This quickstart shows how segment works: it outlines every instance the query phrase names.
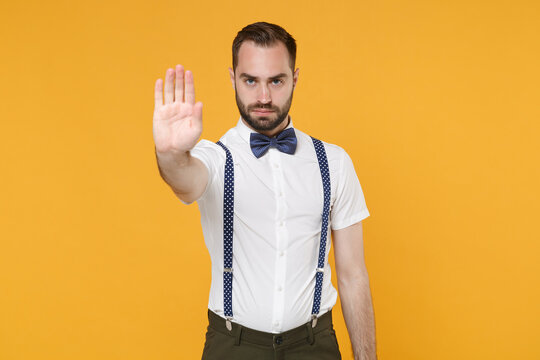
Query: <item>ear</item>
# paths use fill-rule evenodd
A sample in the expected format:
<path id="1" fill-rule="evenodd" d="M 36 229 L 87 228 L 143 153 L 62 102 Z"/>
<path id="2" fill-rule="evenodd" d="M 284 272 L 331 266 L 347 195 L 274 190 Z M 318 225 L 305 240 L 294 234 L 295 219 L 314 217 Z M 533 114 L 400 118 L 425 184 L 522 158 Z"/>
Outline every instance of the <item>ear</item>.
<path id="1" fill-rule="evenodd" d="M 235 89 L 235 77 L 233 69 L 229 67 L 228 69 L 229 71 L 230 78 L 232 85 L 234 91 Z"/>
<path id="2" fill-rule="evenodd" d="M 295 88 L 298 80 L 299 72 L 299 68 L 297 68 L 293 75 L 293 89 Z"/>

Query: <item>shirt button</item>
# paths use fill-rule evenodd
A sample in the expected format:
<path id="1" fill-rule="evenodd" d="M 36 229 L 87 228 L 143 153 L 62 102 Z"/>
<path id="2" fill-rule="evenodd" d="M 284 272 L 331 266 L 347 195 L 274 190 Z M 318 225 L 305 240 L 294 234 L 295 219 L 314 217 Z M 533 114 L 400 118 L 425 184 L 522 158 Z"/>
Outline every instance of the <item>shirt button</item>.
<path id="1" fill-rule="evenodd" d="M 279 164 L 275 163 L 274 166 L 275 168 L 279 168 Z"/>
<path id="2" fill-rule="evenodd" d="M 281 292 L 282 291 L 282 287 L 280 285 L 277 290 L 279 291 L 277 292 Z"/>
<path id="3" fill-rule="evenodd" d="M 281 256 L 279 257 L 283 257 L 284 255 L 284 251 L 281 251 L 279 255 Z"/>
<path id="4" fill-rule="evenodd" d="M 284 226 L 284 222 L 282 221 L 278 224 L 282 227 Z"/>

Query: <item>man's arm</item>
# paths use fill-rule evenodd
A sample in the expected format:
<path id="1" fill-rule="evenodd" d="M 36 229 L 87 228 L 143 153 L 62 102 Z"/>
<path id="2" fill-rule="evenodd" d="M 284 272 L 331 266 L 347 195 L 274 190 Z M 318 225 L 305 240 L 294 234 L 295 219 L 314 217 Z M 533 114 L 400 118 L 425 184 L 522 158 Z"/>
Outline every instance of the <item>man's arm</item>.
<path id="1" fill-rule="evenodd" d="M 338 287 L 342 309 L 352 346 L 355 360 L 376 360 L 375 322 L 368 275 L 364 260 L 362 223 L 359 222 L 344 229 L 332 231 Z"/>
<path id="2" fill-rule="evenodd" d="M 174 193 L 178 198 L 186 203 L 191 203 L 199 198 L 203 193 L 208 181 L 208 171 L 203 163 L 198 159 L 190 155 L 189 152 L 182 154 L 177 154 L 158 153 L 156 149 L 156 157 L 160 174 L 163 179 L 171 188 Z"/>
<path id="3" fill-rule="evenodd" d="M 153 129 L 156 157 L 160 174 L 176 195 L 180 199 L 187 203 L 197 200 L 204 190 L 208 181 L 208 172 L 204 164 L 198 159 L 191 156 L 189 151 L 195 146 L 202 132 L 202 102 L 195 102 L 193 74 L 189 71 L 184 72 L 184 68 L 178 64 L 175 69 L 167 69 L 164 85 L 162 79 L 157 79 L 155 85 L 155 103 L 153 121 Z"/>

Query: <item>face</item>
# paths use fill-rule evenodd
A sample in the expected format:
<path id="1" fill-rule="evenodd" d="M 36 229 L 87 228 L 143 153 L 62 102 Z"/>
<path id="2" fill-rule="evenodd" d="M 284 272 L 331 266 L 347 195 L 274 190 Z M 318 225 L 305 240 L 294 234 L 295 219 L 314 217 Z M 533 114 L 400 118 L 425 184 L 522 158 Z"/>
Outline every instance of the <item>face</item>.
<path id="1" fill-rule="evenodd" d="M 235 90 L 236 100 L 239 111 L 245 122 L 253 129 L 269 136 L 273 136 L 287 126 L 288 113 L 292 102 L 293 91 L 297 81 L 299 70 L 297 69 L 293 74 L 289 61 L 289 54 L 284 44 L 279 42 L 268 48 L 255 45 L 252 41 L 246 41 L 241 46 L 238 53 L 238 63 L 235 71 L 229 68 L 232 83 Z"/>

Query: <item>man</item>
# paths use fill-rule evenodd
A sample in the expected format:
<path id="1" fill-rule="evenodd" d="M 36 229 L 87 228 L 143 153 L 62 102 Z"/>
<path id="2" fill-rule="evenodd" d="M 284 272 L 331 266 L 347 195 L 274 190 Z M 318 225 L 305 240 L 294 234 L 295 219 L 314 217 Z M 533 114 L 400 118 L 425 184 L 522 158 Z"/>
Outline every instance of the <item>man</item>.
<path id="1" fill-rule="evenodd" d="M 331 271 L 327 258 L 330 247 L 328 228 L 332 231 L 337 277 L 343 312 L 353 349 L 355 359 L 376 359 L 375 328 L 369 281 L 363 254 L 362 220 L 370 216 L 351 160 L 342 148 L 312 138 L 293 127 L 289 111 L 300 70 L 295 68 L 296 46 L 294 38 L 279 26 L 262 22 L 245 26 L 233 41 L 233 66 L 229 71 L 241 117 L 236 126 L 228 131 L 217 144 L 206 140 L 198 141 L 202 131 L 202 102 L 195 102 L 193 74 L 179 65 L 167 71 L 164 84 L 161 79 L 156 80 L 153 130 L 158 164 L 161 175 L 179 199 L 186 204 L 198 201 L 205 240 L 212 262 L 212 278 L 208 313 L 209 323 L 202 359 L 342 359 L 332 323 L 332 307 L 336 304 L 337 293 L 331 282 Z"/>

